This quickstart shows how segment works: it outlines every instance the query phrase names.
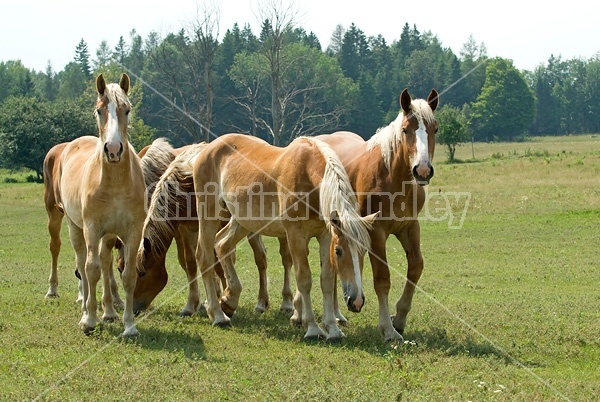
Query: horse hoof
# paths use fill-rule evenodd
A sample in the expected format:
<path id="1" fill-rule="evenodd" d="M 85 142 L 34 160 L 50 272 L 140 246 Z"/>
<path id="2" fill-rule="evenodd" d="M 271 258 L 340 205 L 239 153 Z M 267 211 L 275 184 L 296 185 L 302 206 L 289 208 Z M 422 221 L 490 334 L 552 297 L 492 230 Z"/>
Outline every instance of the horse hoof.
<path id="1" fill-rule="evenodd" d="M 390 318 L 392 322 L 392 324 L 395 330 L 401 335 L 405 334 L 404 333 L 404 328 L 400 328 L 394 323 L 395 317 L 395 315 L 391 315 Z"/>
<path id="2" fill-rule="evenodd" d="M 140 335 L 139 331 L 137 330 L 135 326 L 128 329 L 124 329 L 126 330 L 121 334 L 122 337 L 127 338 L 131 338 L 136 337 Z"/>
<path id="3" fill-rule="evenodd" d="M 228 328 L 232 327 L 232 324 L 230 320 L 226 320 L 215 322 L 214 321 L 213 326 L 221 328 Z"/>
<path id="4" fill-rule="evenodd" d="M 223 312 L 230 318 L 234 315 L 235 311 L 235 308 L 230 307 L 224 300 L 221 300 L 220 305 Z"/>
<path id="5" fill-rule="evenodd" d="M 86 336 L 90 336 L 96 333 L 96 331 L 100 331 L 101 330 L 101 326 L 99 325 L 92 327 L 87 326 L 85 325 L 81 325 L 81 328 L 83 332 Z"/>
<path id="6" fill-rule="evenodd" d="M 261 306 L 257 306 L 259 305 L 255 306 L 254 311 L 257 314 L 261 314 L 265 313 L 267 309 Z"/>
<path id="7" fill-rule="evenodd" d="M 179 316 L 183 318 L 186 317 L 191 317 L 194 313 L 189 310 L 185 309 L 179 313 Z"/>
<path id="8" fill-rule="evenodd" d="M 51 292 L 49 291 L 45 296 L 46 299 L 55 299 L 59 298 L 59 294 L 55 292 Z"/>
<path id="9" fill-rule="evenodd" d="M 301 327 L 303 326 L 302 321 L 300 318 L 291 317 L 290 319 L 290 323 L 292 327 Z"/>
<path id="10" fill-rule="evenodd" d="M 303 337 L 303 341 L 309 343 L 314 343 L 318 342 L 325 337 L 318 335 L 306 335 Z"/>
<path id="11" fill-rule="evenodd" d="M 338 345 L 341 344 L 341 343 L 344 338 L 343 336 L 336 336 L 332 337 L 329 337 L 326 339 L 327 343 L 334 345 Z"/>
<path id="12" fill-rule="evenodd" d="M 119 317 L 117 316 L 103 316 L 102 318 L 103 322 L 108 323 L 113 323 L 118 321 L 119 319 Z"/>
<path id="13" fill-rule="evenodd" d="M 292 309 L 294 308 L 286 307 L 282 306 L 279 311 L 281 311 L 279 312 L 288 316 L 292 315 L 294 310 Z"/>

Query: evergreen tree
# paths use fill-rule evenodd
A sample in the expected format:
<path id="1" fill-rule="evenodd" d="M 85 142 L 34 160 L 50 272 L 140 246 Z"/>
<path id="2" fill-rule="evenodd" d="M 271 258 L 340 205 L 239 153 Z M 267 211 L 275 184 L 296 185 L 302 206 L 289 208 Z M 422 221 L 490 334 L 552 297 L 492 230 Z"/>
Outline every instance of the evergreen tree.
<path id="1" fill-rule="evenodd" d="M 79 66 L 84 75 L 85 79 L 91 79 L 92 77 L 90 63 L 90 57 L 87 44 L 82 37 L 76 48 L 76 52 L 75 61 Z"/>
<path id="2" fill-rule="evenodd" d="M 107 41 L 106 40 L 102 40 L 96 52 L 96 58 L 94 61 L 94 70 L 99 71 L 111 61 L 111 51 Z"/>

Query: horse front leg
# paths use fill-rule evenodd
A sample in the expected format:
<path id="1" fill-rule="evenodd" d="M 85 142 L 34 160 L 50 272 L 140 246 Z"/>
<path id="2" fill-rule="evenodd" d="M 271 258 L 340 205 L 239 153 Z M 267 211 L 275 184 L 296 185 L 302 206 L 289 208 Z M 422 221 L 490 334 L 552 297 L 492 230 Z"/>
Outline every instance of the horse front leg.
<path id="1" fill-rule="evenodd" d="M 396 330 L 402 334 L 406 326 L 407 316 L 411 308 L 414 292 L 423 270 L 423 259 L 420 247 L 420 226 L 417 220 L 408 229 L 395 235 L 401 243 L 405 251 L 408 265 L 405 285 L 401 296 L 396 305 L 396 314 L 392 318 L 393 325 Z"/>
<path id="2" fill-rule="evenodd" d="M 84 300 L 86 313 L 80 322 L 80 328 L 87 334 L 92 332 L 100 322 L 97 316 L 97 298 L 96 294 L 98 281 L 100 280 L 101 274 L 100 241 L 100 237 L 94 227 L 84 227 L 84 235 L 86 242 L 87 253 L 84 271 L 86 273 L 82 277 L 82 281 L 86 280 L 88 287 L 87 298 L 84 290 Z"/>
<path id="3" fill-rule="evenodd" d="M 310 293 L 312 286 L 312 280 L 310 268 L 308 260 L 308 240 L 303 233 L 293 233 L 287 232 L 287 239 L 295 270 L 297 289 L 297 297 L 301 297 L 301 322 L 306 331 L 303 339 L 312 340 L 326 337 L 327 335 L 317 324 L 315 318 Z M 298 321 L 295 313 L 290 319 L 291 325 L 297 325 Z"/>
<path id="4" fill-rule="evenodd" d="M 323 315 L 322 320 L 324 329 L 327 333 L 326 339 L 331 342 L 336 342 L 341 340 L 345 335 L 337 325 L 337 318 L 335 314 L 335 300 L 337 284 L 336 281 L 336 275 L 330 263 L 330 254 L 331 234 L 327 233 L 318 239 L 319 245 L 321 264 L 321 270 L 320 281 L 323 297 Z"/>
<path id="5" fill-rule="evenodd" d="M 138 276 L 137 265 L 137 253 L 142 237 L 142 228 L 137 226 L 130 231 L 127 237 L 122 240 L 124 244 L 123 248 L 125 263 L 122 275 L 122 279 L 125 297 L 125 304 L 122 318 L 124 326 L 124 331 L 121 336 L 127 337 L 139 335 L 139 332 L 135 326 L 133 306 L 134 302 L 134 292 Z"/>
<path id="6" fill-rule="evenodd" d="M 102 305 L 104 313 L 101 319 L 105 322 L 113 322 L 118 320 L 118 315 L 114 307 L 113 292 L 113 282 L 116 287 L 116 282 L 112 273 L 113 269 L 112 262 L 112 251 L 116 239 L 110 239 L 106 241 L 101 241 L 100 252 L 101 267 L 103 278 L 103 285 Z M 118 286 L 117 288 L 117 295 L 118 293 Z"/>
<path id="7" fill-rule="evenodd" d="M 260 235 L 256 234 L 249 234 L 247 237 L 249 243 L 252 249 L 259 276 L 259 289 L 257 303 L 254 309 L 255 312 L 260 314 L 266 311 L 269 307 L 268 283 L 267 274 L 267 264 L 266 249 Z"/>
<path id="8" fill-rule="evenodd" d="M 371 249 L 369 252 L 369 256 L 372 267 L 373 274 L 374 288 L 378 301 L 379 308 L 378 329 L 387 343 L 396 340 L 403 341 L 402 335 L 395 330 L 389 315 L 389 308 L 388 301 L 390 286 L 390 274 L 386 254 L 386 243 L 388 235 L 382 230 L 378 230 L 374 228 L 371 234 Z"/>
<path id="9" fill-rule="evenodd" d="M 197 228 L 187 228 L 185 224 L 180 224 L 175 233 L 175 240 L 177 245 L 178 259 L 181 267 L 185 271 L 188 283 L 188 295 L 186 304 L 180 312 L 180 317 L 192 316 L 200 307 L 200 294 L 198 285 L 197 266 L 194 254 L 194 248 L 197 244 L 198 240 L 197 235 Z"/>

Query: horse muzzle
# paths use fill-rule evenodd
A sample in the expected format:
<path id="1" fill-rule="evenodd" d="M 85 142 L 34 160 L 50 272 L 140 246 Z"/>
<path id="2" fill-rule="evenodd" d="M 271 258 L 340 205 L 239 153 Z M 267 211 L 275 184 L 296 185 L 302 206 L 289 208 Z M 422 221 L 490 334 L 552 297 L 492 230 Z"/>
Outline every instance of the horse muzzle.
<path id="1" fill-rule="evenodd" d="M 106 142 L 104 145 L 104 154 L 106 155 L 108 162 L 112 163 L 116 163 L 120 161 L 123 153 L 124 148 L 122 142 L 112 143 Z"/>
<path id="2" fill-rule="evenodd" d="M 361 291 L 359 296 L 358 293 L 354 295 L 350 292 L 348 288 L 343 286 L 344 294 L 344 301 L 347 306 L 349 311 L 356 313 L 360 312 L 363 307 L 365 303 L 365 296 Z"/>
<path id="3" fill-rule="evenodd" d="M 422 186 L 430 184 L 429 183 L 434 174 L 434 169 L 432 165 L 428 162 L 425 164 L 422 163 L 413 167 L 412 172 L 413 176 L 418 184 Z"/>

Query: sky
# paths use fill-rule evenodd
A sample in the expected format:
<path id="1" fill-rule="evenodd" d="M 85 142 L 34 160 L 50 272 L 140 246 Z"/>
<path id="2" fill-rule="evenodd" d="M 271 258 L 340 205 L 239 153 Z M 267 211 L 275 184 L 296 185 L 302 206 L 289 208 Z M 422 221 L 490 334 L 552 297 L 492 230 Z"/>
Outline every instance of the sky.
<path id="1" fill-rule="evenodd" d="M 368 36 L 382 35 L 389 44 L 399 39 L 404 23 L 415 24 L 419 32 L 430 31 L 438 37 L 444 47 L 450 47 L 458 56 L 463 45 L 472 35 L 477 43 L 484 43 L 489 57 L 500 57 L 511 59 L 517 68 L 531 70 L 543 63 L 552 55 L 566 59 L 581 57 L 588 59 L 600 53 L 600 4 L 589 0 L 571 0 L 566 2 L 514 0 L 490 2 L 466 0 L 419 0 L 415 1 L 397 0 L 276 0 L 296 11 L 296 25 L 310 32 L 314 32 L 325 50 L 335 26 L 340 24 L 346 28 L 353 23 Z M 206 5 L 219 8 L 219 39 L 236 22 L 242 27 L 249 23 L 255 34 L 259 33 L 260 5 L 272 0 L 189 0 L 146 0 L 142 1 L 110 0 L 97 1 L 79 0 L 4 0 L 0 9 L 0 61 L 19 60 L 28 68 L 44 72 L 49 60 L 55 71 L 59 71 L 74 58 L 76 46 L 82 38 L 86 41 L 92 60 L 100 42 L 105 39 L 112 49 L 122 35 L 127 41 L 132 28 L 144 38 L 153 30 L 164 35 L 190 25 Z"/>

